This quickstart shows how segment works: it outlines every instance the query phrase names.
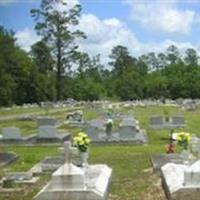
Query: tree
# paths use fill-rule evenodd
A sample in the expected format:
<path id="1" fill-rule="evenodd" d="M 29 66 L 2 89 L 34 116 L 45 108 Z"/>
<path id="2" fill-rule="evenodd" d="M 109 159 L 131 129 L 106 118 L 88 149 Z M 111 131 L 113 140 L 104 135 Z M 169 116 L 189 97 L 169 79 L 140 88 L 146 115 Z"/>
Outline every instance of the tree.
<path id="1" fill-rule="evenodd" d="M 135 67 L 137 60 L 131 56 L 129 54 L 127 47 L 126 47 L 119 45 L 113 48 L 111 53 L 110 56 L 109 56 L 112 61 L 108 64 L 111 65 L 113 68 L 113 72 L 118 75 L 122 73 L 122 72 L 128 68 L 133 67 L 131 68 Z"/>
<path id="2" fill-rule="evenodd" d="M 197 54 L 197 53 L 194 49 L 190 48 L 189 47 L 186 51 L 186 55 L 184 59 L 187 65 L 189 65 L 193 67 L 197 66 L 198 65 L 198 61 L 199 57 Z"/>
<path id="3" fill-rule="evenodd" d="M 171 65 L 175 64 L 180 60 L 180 56 L 178 48 L 174 45 L 172 45 L 168 47 L 167 50 L 167 58 Z"/>
<path id="4" fill-rule="evenodd" d="M 164 69 L 167 65 L 167 58 L 165 54 L 163 53 L 159 53 L 157 57 L 158 61 L 158 68 L 160 69 Z"/>
<path id="5" fill-rule="evenodd" d="M 49 47 L 46 45 L 44 41 L 38 41 L 40 42 L 36 42 L 33 46 L 32 44 L 31 50 L 31 54 L 35 63 L 35 64 L 39 71 L 40 72 L 44 73 L 48 73 L 53 71 L 54 62 L 52 57 L 50 51 Z"/>
<path id="6" fill-rule="evenodd" d="M 148 60 L 147 59 L 149 67 L 151 70 L 152 71 L 160 69 L 159 68 L 159 64 L 156 54 L 153 52 L 151 52 L 147 54 L 147 58 Z"/>
<path id="7" fill-rule="evenodd" d="M 13 36 L 13 32 L 11 31 L 7 31 L 4 27 L 0 26 L 0 97 L 1 95 L 0 102 L 0 106 L 5 105 L 3 106 L 12 105 L 13 101 L 13 90 L 15 90 L 15 86 L 16 86 L 15 82 L 13 78 L 9 72 L 12 68 L 13 69 L 14 64 L 14 60 L 15 44 L 15 40 Z"/>
<path id="8" fill-rule="evenodd" d="M 78 47 L 76 43 L 76 38 L 85 38 L 84 33 L 74 27 L 79 23 L 80 13 L 81 9 L 80 5 L 76 5 L 72 8 L 68 9 L 66 1 L 60 0 L 42 0 L 41 4 L 40 9 L 32 9 L 31 11 L 32 17 L 34 17 L 37 23 L 35 27 L 36 31 L 42 38 L 46 43 L 49 48 L 50 48 L 52 56 L 54 60 L 56 68 L 57 80 L 57 100 L 62 99 L 63 78 L 67 70 L 70 70 L 73 59 L 73 54 L 77 51 Z"/>

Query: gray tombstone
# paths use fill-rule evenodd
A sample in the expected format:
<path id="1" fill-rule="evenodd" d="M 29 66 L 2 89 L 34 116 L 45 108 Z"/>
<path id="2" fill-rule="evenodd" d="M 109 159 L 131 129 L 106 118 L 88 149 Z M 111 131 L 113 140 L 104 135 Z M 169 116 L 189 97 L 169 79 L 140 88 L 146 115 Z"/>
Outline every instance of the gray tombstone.
<path id="1" fill-rule="evenodd" d="M 89 122 L 89 126 L 96 127 L 101 130 L 105 130 L 105 121 L 100 119 L 94 119 L 96 120 L 92 120 Z"/>
<path id="2" fill-rule="evenodd" d="M 121 140 L 130 140 L 135 138 L 138 133 L 138 129 L 137 131 L 136 127 L 130 126 L 120 126 L 119 129 L 119 136 Z"/>
<path id="3" fill-rule="evenodd" d="M 56 127 L 54 126 L 41 126 L 40 125 L 39 130 L 38 138 L 47 139 L 57 138 L 57 134 Z"/>
<path id="4" fill-rule="evenodd" d="M 62 142 L 66 140 L 69 140 L 70 138 L 70 134 L 68 133 L 58 133 L 55 126 L 51 126 L 49 125 L 47 126 L 40 126 L 38 130 L 37 142 Z"/>
<path id="5" fill-rule="evenodd" d="M 10 172 L 5 174 L 7 175 L 5 176 L 6 180 L 19 181 L 27 180 L 31 180 L 32 178 L 32 173 L 28 172 Z"/>
<path id="6" fill-rule="evenodd" d="M 92 142 L 96 142 L 101 141 L 104 136 L 105 138 L 106 133 L 105 132 L 105 122 L 106 121 L 97 119 L 95 120 L 91 120 L 88 124 L 86 132 L 90 138 Z"/>
<path id="7" fill-rule="evenodd" d="M 177 127 L 184 127 L 185 125 L 185 120 L 183 116 L 176 116 L 172 117 L 172 126 Z"/>
<path id="8" fill-rule="evenodd" d="M 157 116 L 153 117 L 151 117 L 150 120 L 150 127 L 153 128 L 163 128 L 164 126 L 164 124 L 163 117 Z"/>
<path id="9" fill-rule="evenodd" d="M 3 139 L 8 140 L 22 140 L 20 129 L 16 127 L 6 127 L 8 128 L 3 128 L 2 132 L 3 136 Z"/>
<path id="10" fill-rule="evenodd" d="M 92 142 L 96 142 L 100 141 L 100 136 L 98 135 L 102 133 L 99 133 L 99 130 L 95 127 L 90 127 L 86 132 L 89 137 L 90 138 Z"/>
<path id="11" fill-rule="evenodd" d="M 123 119 L 122 118 L 121 126 L 137 127 L 138 126 L 138 122 L 133 118 L 128 117 Z"/>

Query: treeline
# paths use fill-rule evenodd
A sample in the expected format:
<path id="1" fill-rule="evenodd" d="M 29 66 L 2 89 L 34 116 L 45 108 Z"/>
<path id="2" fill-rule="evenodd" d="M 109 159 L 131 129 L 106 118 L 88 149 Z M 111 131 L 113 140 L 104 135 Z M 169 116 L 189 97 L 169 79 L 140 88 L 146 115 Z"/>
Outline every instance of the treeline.
<path id="1" fill-rule="evenodd" d="M 36 21 L 35 31 L 41 36 L 41 40 L 32 46 L 30 52 L 26 52 L 16 45 L 16 41 L 14 33 L 5 29 L 4 27 L 0 27 L 0 106 L 6 106 L 14 104 L 33 103 L 39 103 L 42 101 L 55 101 L 70 98 L 78 100 L 95 100 L 109 98 L 113 99 L 128 100 L 150 98 L 169 98 L 173 99 L 180 98 L 200 98 L 200 66 L 198 62 L 199 58 L 196 51 L 190 48 L 186 50 L 184 54 L 179 52 L 178 48 L 173 45 L 167 48 L 165 52 L 156 54 L 152 52 L 146 55 L 142 55 L 136 58 L 131 55 L 126 47 L 119 45 L 114 47 L 110 53 L 110 61 L 109 66 L 103 66 L 99 55 L 91 58 L 87 53 L 79 51 L 78 39 L 83 39 L 87 36 L 81 31 L 76 29 L 80 15 L 81 7 L 78 5 L 67 11 L 55 10 L 51 0 L 42 0 L 40 9 L 34 9 L 30 12 Z"/>

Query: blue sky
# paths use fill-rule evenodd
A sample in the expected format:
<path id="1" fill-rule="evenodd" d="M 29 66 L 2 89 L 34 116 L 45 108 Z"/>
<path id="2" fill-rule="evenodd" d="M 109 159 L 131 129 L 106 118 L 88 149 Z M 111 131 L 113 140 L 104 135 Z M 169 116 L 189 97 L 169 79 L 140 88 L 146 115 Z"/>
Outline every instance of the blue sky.
<path id="1" fill-rule="evenodd" d="M 200 49 L 200 44 L 199 40 L 200 30 L 200 0 L 65 0 L 71 6 L 77 3 L 80 3 L 82 7 L 82 15 L 80 20 L 80 24 L 78 28 L 84 31 L 88 37 L 86 40 L 80 42 L 80 49 L 89 53 L 91 56 L 100 53 L 105 63 L 108 61 L 108 56 L 113 46 L 120 44 L 128 47 L 131 54 L 135 55 L 135 56 L 152 51 L 158 52 L 163 51 L 171 44 L 174 44 L 180 48 L 180 51 L 184 52 L 186 48 L 195 48 L 198 52 Z M 15 31 L 18 44 L 23 48 L 28 51 L 33 43 L 39 39 L 34 30 L 34 22 L 30 15 L 30 8 L 37 8 L 40 4 L 40 0 L 0 0 L 0 24 L 7 28 Z"/>

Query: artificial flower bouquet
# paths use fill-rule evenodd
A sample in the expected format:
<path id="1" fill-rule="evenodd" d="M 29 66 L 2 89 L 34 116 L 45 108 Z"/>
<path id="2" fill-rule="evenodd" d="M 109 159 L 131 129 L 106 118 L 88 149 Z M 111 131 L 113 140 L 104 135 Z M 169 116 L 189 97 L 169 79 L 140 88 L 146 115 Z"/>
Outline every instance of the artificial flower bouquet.
<path id="1" fill-rule="evenodd" d="M 78 148 L 79 151 L 82 152 L 87 152 L 88 149 L 90 144 L 90 139 L 87 134 L 86 134 L 83 132 L 79 132 L 73 139 L 73 145 Z"/>

